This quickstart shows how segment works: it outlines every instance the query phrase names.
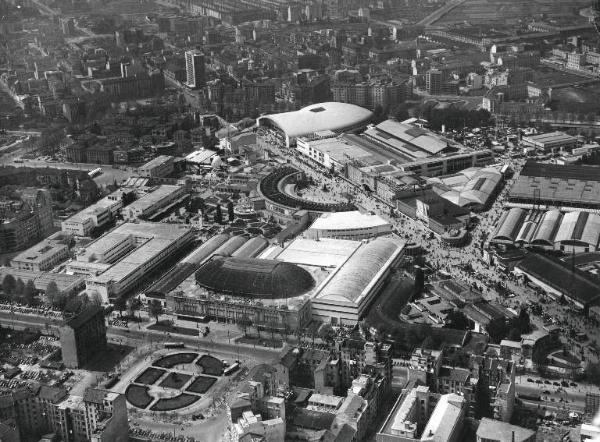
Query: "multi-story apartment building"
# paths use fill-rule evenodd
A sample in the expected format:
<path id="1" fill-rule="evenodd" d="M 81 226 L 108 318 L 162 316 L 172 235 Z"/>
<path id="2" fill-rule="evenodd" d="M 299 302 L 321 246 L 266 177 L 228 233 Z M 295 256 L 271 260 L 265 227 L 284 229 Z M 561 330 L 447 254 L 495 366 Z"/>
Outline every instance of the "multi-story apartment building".
<path id="1" fill-rule="evenodd" d="M 21 193 L 19 199 L 6 199 L 0 200 L 0 249 L 7 252 L 20 250 L 40 240 L 49 235 L 52 230 L 53 226 L 51 202 L 47 192 L 36 189 L 27 189 Z"/>
<path id="2" fill-rule="evenodd" d="M 332 100 L 337 102 L 341 102 L 353 104 L 373 110 L 377 107 L 388 108 L 405 101 L 412 93 L 409 82 L 399 84 L 394 82 L 374 82 L 365 82 L 356 84 L 350 83 L 336 82 L 331 86 Z"/>
<path id="3" fill-rule="evenodd" d="M 11 419 L 16 425 L 21 440 L 39 440 L 42 435 L 49 433 L 55 433 L 63 442 L 126 442 L 128 438 L 128 424 L 126 400 L 124 395 L 104 390 L 90 388 L 85 391 L 83 396 L 69 395 L 65 389 L 58 387 L 39 386 L 21 388 L 16 390 L 0 392 L 0 420 Z"/>

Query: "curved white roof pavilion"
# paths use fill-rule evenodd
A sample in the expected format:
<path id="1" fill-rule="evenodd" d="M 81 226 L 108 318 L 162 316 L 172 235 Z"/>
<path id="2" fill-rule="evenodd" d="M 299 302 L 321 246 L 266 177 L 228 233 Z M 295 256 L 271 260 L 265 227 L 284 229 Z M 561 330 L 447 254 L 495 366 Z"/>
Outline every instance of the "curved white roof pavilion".
<path id="1" fill-rule="evenodd" d="M 261 116 L 257 120 L 258 126 L 269 126 L 278 128 L 284 133 L 287 146 L 293 145 L 298 137 L 310 135 L 322 131 L 330 131 L 337 132 L 354 130 L 366 125 L 371 120 L 373 113 L 369 110 L 353 104 L 334 102 L 325 102 L 308 106 L 296 111 Z"/>

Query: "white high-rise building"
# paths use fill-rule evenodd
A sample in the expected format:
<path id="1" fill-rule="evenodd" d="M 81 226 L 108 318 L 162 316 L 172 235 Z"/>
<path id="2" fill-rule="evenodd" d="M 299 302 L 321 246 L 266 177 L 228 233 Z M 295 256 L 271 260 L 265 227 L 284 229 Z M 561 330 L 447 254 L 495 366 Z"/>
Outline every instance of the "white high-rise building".
<path id="1" fill-rule="evenodd" d="M 204 54 L 198 49 L 185 52 L 186 63 L 187 85 L 193 88 L 198 88 L 205 85 L 205 67 Z"/>

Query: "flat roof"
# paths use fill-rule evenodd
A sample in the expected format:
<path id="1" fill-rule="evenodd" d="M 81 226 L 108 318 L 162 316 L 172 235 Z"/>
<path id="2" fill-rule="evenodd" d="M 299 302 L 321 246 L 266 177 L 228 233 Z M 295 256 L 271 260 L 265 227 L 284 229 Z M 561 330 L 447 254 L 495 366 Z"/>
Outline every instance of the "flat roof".
<path id="1" fill-rule="evenodd" d="M 204 150 L 201 150 L 195 151 L 186 156 L 186 160 L 189 162 L 199 163 L 203 163 L 215 156 L 217 155 L 217 153 L 213 151 L 202 149 Z"/>
<path id="2" fill-rule="evenodd" d="M 44 240 L 39 243 L 20 253 L 11 260 L 11 261 L 33 263 L 38 263 L 55 254 L 67 249 L 67 245 L 50 240 Z"/>
<path id="3" fill-rule="evenodd" d="M 309 404 L 311 403 L 322 404 L 328 406 L 337 408 L 341 405 L 344 400 L 344 397 L 330 395 L 315 393 L 313 393 L 308 400 Z"/>
<path id="4" fill-rule="evenodd" d="M 137 200 L 132 203 L 127 207 L 130 209 L 136 209 L 142 211 L 156 204 L 162 200 L 181 190 L 182 188 L 181 186 L 173 185 L 160 185 L 153 191 L 146 194 Z"/>
<path id="5" fill-rule="evenodd" d="M 160 253 L 184 235 L 189 231 L 189 227 L 162 223 L 155 223 L 141 222 L 139 223 L 125 223 L 105 235 L 105 236 L 116 235 L 131 235 L 137 238 L 143 238 L 147 240 L 144 244 L 135 249 L 123 258 L 114 264 L 103 273 L 90 280 L 102 283 L 112 280 L 119 281 L 137 269 L 144 263 L 148 261 Z"/>
<path id="6" fill-rule="evenodd" d="M 347 212 L 340 212 L 324 213 L 316 219 L 310 227 L 310 229 L 327 230 L 341 230 L 362 229 L 386 226 L 391 226 L 390 223 L 378 215 L 367 213 L 368 212 L 362 213 L 359 211 L 351 211 Z"/>
<path id="7" fill-rule="evenodd" d="M 65 222 L 80 222 L 84 221 L 93 215 L 96 215 L 103 212 L 107 209 L 122 204 L 122 191 L 118 190 L 107 196 L 99 200 L 90 206 L 83 209 L 77 213 L 68 218 Z"/>
<path id="8" fill-rule="evenodd" d="M 446 441 L 451 440 L 454 431 L 457 431 L 459 422 L 465 402 L 464 397 L 454 393 L 442 395 L 435 407 L 426 425 L 421 438 L 422 441 L 432 440 L 439 441 Z"/>
<path id="9" fill-rule="evenodd" d="M 317 240 L 309 239 L 300 237 L 295 239 L 284 249 L 280 253 L 276 254 L 267 249 L 266 253 L 271 254 L 271 258 L 297 264 L 309 266 L 328 267 L 339 267 L 361 246 L 361 242 L 357 241 L 325 238 Z"/>
<path id="10" fill-rule="evenodd" d="M 148 169 L 156 167 L 166 163 L 170 161 L 173 161 L 174 157 L 169 155 L 161 155 L 151 160 L 139 167 L 139 169 Z"/>
<path id="11" fill-rule="evenodd" d="M 531 430 L 505 422 L 487 418 L 482 418 L 476 433 L 477 437 L 483 439 L 497 440 L 504 442 L 522 442 L 527 441 L 535 435 L 535 431 Z"/>
<path id="12" fill-rule="evenodd" d="M 530 160 L 525 163 L 520 173 L 520 176 L 528 177 L 551 178 L 562 180 L 576 180 L 583 181 L 600 182 L 600 166 L 584 165 L 562 165 L 542 163 Z"/>
<path id="13" fill-rule="evenodd" d="M 596 302 L 600 297 L 600 284 L 590 279 L 583 273 L 577 269 L 573 270 L 567 267 L 559 260 L 535 253 L 529 253 L 521 262 L 517 264 L 517 268 L 524 272 L 533 276 L 558 291 L 586 305 Z"/>
<path id="14" fill-rule="evenodd" d="M 394 434 L 398 432 L 407 430 L 407 424 L 414 425 L 415 432 L 417 422 L 407 421 L 407 419 L 417 400 L 417 393 L 419 392 L 427 394 L 429 393 L 429 388 L 425 386 L 417 386 L 410 390 L 403 399 L 399 399 L 395 409 L 392 412 L 393 416 L 392 420 L 387 423 L 392 423 L 388 428 L 384 429 L 383 433 Z"/>
<path id="15" fill-rule="evenodd" d="M 522 137 L 524 141 L 528 141 L 533 143 L 546 144 L 567 143 L 574 142 L 578 139 L 563 132 L 556 131 L 554 132 Z"/>

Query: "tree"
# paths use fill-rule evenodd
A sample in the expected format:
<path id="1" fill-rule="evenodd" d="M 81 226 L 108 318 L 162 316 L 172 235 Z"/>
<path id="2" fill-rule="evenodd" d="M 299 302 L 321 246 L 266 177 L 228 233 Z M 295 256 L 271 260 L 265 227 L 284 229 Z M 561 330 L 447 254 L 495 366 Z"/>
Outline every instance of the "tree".
<path id="1" fill-rule="evenodd" d="M 493 343 L 499 344 L 501 340 L 505 338 L 509 332 L 509 328 L 504 317 L 500 317 L 490 321 L 490 322 L 486 328 L 488 334 L 490 338 Z"/>
<path id="2" fill-rule="evenodd" d="M 467 330 L 471 329 L 471 324 L 468 318 L 464 314 L 464 313 L 458 310 L 452 310 L 446 317 L 446 327 L 459 330 Z"/>
<path id="3" fill-rule="evenodd" d="M 335 332 L 332 327 L 329 323 L 324 323 L 319 329 L 319 337 L 325 342 L 332 342 L 335 337 Z"/>
<path id="4" fill-rule="evenodd" d="M 229 222 L 233 222 L 233 221 L 235 217 L 234 211 L 234 207 L 233 202 L 229 201 L 227 204 L 228 217 L 229 221 Z"/>
<path id="5" fill-rule="evenodd" d="M 24 293 L 25 287 L 25 285 L 22 279 L 21 278 L 17 278 L 15 286 L 15 291 L 14 293 L 15 297 L 22 297 Z"/>
<path id="6" fill-rule="evenodd" d="M 47 285 L 46 290 L 46 296 L 48 300 L 49 300 L 51 304 L 55 305 L 55 303 L 58 299 L 60 294 L 60 292 L 57 285 L 55 281 L 52 281 Z"/>
<path id="7" fill-rule="evenodd" d="M 26 304 L 30 305 L 34 305 L 36 302 L 36 298 L 37 290 L 34 283 L 31 279 L 29 279 L 26 284 L 24 290 L 23 297 Z"/>
<path id="8" fill-rule="evenodd" d="M 15 278 L 11 274 L 7 274 L 4 278 L 2 283 L 2 287 L 4 294 L 4 296 L 8 298 L 13 296 L 16 286 L 16 282 Z"/>
<path id="9" fill-rule="evenodd" d="M 410 116 L 408 111 L 408 107 L 406 103 L 401 103 L 396 106 L 393 110 L 393 115 L 398 121 L 402 121 L 406 120 L 411 117 Z"/>
<path id="10" fill-rule="evenodd" d="M 155 317 L 156 321 L 157 324 L 159 316 L 163 314 L 163 307 L 160 301 L 155 299 L 149 302 L 148 306 L 149 310 L 149 314 L 154 317 Z"/>
<path id="11" fill-rule="evenodd" d="M 517 319 L 519 329 L 521 334 L 525 334 L 530 332 L 531 330 L 530 316 L 525 308 L 520 309 L 519 317 Z"/>
<path id="12" fill-rule="evenodd" d="M 214 222 L 218 224 L 222 224 L 223 221 L 222 210 L 220 205 L 217 205 L 216 208 L 214 218 Z"/>
<path id="13" fill-rule="evenodd" d="M 248 315 L 244 314 L 237 322 L 237 325 L 240 330 L 244 333 L 244 336 L 247 336 L 247 331 L 250 326 L 251 328 L 252 322 Z"/>
<path id="14" fill-rule="evenodd" d="M 116 298 L 113 304 L 115 309 L 119 312 L 119 316 L 122 317 L 122 312 L 127 308 L 127 304 L 126 299 L 122 296 L 118 296 L 120 297 Z"/>
<path id="15" fill-rule="evenodd" d="M 130 298 L 128 301 L 128 307 L 130 316 L 134 316 L 136 311 L 140 310 L 142 304 L 139 298 Z"/>

